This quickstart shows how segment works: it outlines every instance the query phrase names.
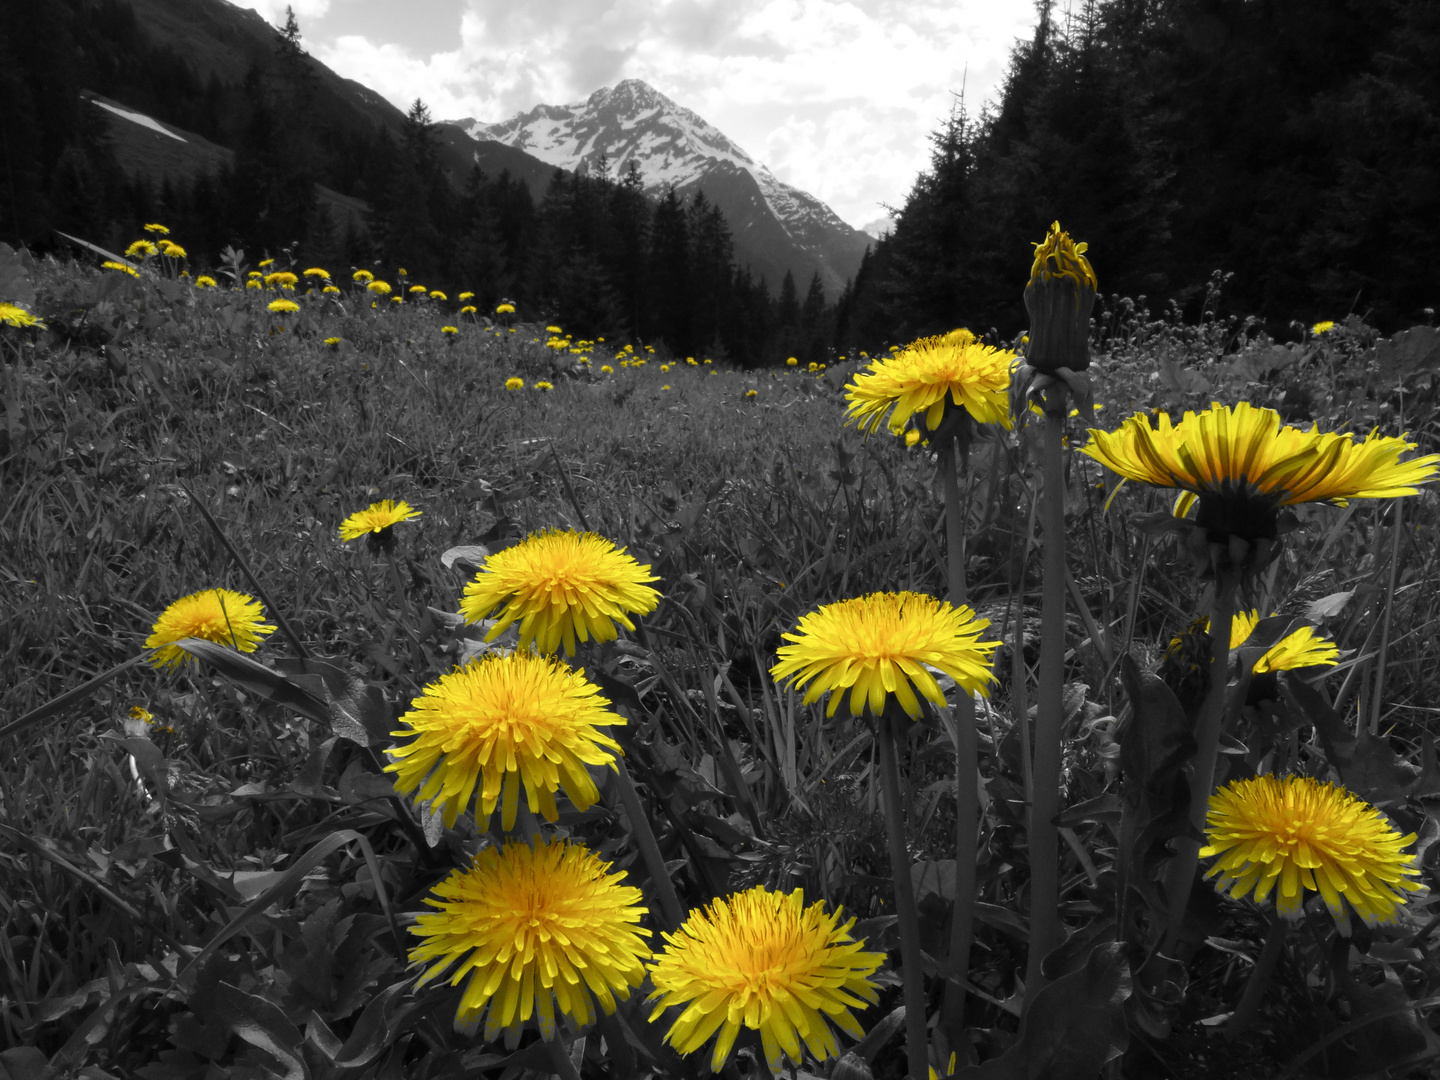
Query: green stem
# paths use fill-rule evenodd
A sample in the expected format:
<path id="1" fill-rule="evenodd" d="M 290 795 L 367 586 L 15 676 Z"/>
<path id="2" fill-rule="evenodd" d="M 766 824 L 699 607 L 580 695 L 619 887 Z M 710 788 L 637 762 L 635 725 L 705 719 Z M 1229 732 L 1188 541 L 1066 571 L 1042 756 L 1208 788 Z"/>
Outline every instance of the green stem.
<path id="1" fill-rule="evenodd" d="M 973 937 L 978 821 L 978 752 L 973 699 L 962 688 L 954 712 L 956 735 L 956 872 L 948 966 L 942 1006 L 942 1028 L 951 1047 L 959 1047 L 964 1036 L 965 983 Z M 955 440 L 946 440 L 938 460 L 945 503 L 950 603 L 956 608 L 968 602 L 964 549 L 964 534 L 957 477 L 957 457 Z"/>
<path id="2" fill-rule="evenodd" d="M 1223 1036 L 1231 1042 L 1244 1033 L 1255 1019 L 1271 976 L 1282 952 L 1286 929 L 1284 920 L 1272 917 L 1261 953 L 1248 980 L 1241 999 L 1226 1025 Z"/>
<path id="3" fill-rule="evenodd" d="M 558 1037 L 554 1039 L 545 1040 L 546 1047 L 554 1070 L 554 1074 L 564 1080 L 581 1080 L 579 1072 L 569 1054 L 569 1049 L 563 1040 Z"/>
<path id="4" fill-rule="evenodd" d="M 1026 996 L 1031 1001 L 1045 982 L 1040 963 L 1060 943 L 1059 896 L 1059 842 L 1055 819 L 1059 811 L 1065 643 L 1065 548 L 1063 451 L 1066 387 L 1059 382 L 1046 391 L 1041 455 L 1044 487 L 1041 503 L 1041 518 L 1043 541 L 1041 635 L 1034 746 L 1033 789 L 1028 834 L 1031 891 L 1030 914 L 1031 931 L 1026 978 Z"/>
<path id="5" fill-rule="evenodd" d="M 1189 822 L 1196 835 L 1204 835 L 1209 799 L 1213 790 L 1228 683 L 1231 627 L 1239 578 L 1231 574 L 1219 574 L 1216 580 L 1209 633 L 1211 643 L 1210 682 L 1194 725 L 1197 746 L 1190 778 Z M 1190 837 L 1179 837 L 1173 842 L 1177 853 L 1169 867 L 1166 884 L 1169 913 L 1165 951 L 1175 956 L 1199 860 L 1200 841 Z"/>
<path id="6" fill-rule="evenodd" d="M 683 920 L 683 911 L 651 825 L 623 758 L 617 757 L 615 763 L 618 773 L 618 788 L 622 803 L 631 822 L 634 838 L 651 876 L 668 930 L 676 930 Z"/>
<path id="7" fill-rule="evenodd" d="M 899 735 L 896 726 L 899 722 L 888 709 L 877 721 L 877 742 L 888 846 L 895 891 L 896 911 L 900 937 L 909 1080 L 928 1080 L 928 1048 L 923 963 L 916 904 L 905 832 L 904 808 L 902 804 L 896 745 Z"/>

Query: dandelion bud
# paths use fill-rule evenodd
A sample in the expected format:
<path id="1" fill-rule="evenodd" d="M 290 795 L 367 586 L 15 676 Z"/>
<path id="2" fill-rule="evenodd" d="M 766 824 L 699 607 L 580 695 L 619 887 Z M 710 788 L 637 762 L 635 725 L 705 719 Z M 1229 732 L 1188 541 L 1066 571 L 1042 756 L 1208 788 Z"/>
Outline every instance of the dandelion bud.
<path id="1" fill-rule="evenodd" d="M 1029 282 L 1024 293 L 1024 301 L 1031 320 L 1026 363 L 1038 373 L 1053 374 L 1063 367 L 1079 373 L 1089 367 L 1088 341 L 1090 316 L 1097 293 L 1097 278 L 1084 254 L 1088 244 L 1074 242 L 1055 221 L 1043 242 L 1037 244 Z"/>

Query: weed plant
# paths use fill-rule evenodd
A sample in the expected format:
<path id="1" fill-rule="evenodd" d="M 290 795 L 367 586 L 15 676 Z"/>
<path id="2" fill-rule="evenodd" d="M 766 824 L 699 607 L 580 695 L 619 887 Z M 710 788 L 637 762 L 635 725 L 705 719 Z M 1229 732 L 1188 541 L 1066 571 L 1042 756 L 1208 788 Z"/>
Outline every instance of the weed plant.
<path id="1" fill-rule="evenodd" d="M 624 746 L 675 889 L 686 911 L 758 884 L 843 907 L 868 947 L 899 956 L 873 736 L 842 709 L 833 721 L 768 676 L 783 634 L 817 606 L 883 589 L 944 595 L 944 511 L 929 448 L 843 427 L 844 384 L 857 365 L 747 372 L 616 343 L 570 341 L 536 312 L 483 313 L 419 292 L 398 303 L 353 281 L 248 287 L 244 254 L 232 251 L 219 288 L 144 266 L 138 275 L 16 255 L 7 271 L 47 328 L 0 327 L 0 730 L 0 1043 L 10 1075 L 113 1077 L 510 1077 L 563 1070 L 531 1040 L 513 1051 L 451 1029 L 459 992 L 442 982 L 415 991 L 406 916 L 470 853 L 484 822 L 448 831 L 396 794 L 384 760 L 398 716 L 425 686 L 488 646 L 453 612 L 484 555 L 546 528 L 589 529 L 616 542 L 659 577 L 660 607 L 585 663 L 631 718 Z M 1257 1020 L 1233 1039 L 1220 1036 L 1271 933 L 1264 910 L 1196 887 L 1196 945 L 1185 969 L 1077 1006 L 1020 1027 L 1027 928 L 1026 731 L 1040 588 L 1032 427 L 975 442 L 962 491 L 970 601 L 998 640 L 996 692 L 976 712 L 983 785 L 967 1027 L 954 1072 L 1045 1038 L 1078 1061 L 1025 1076 L 1428 1076 L 1436 1058 L 1437 915 L 1422 895 L 1399 924 L 1340 937 L 1313 911 L 1286 938 Z M 1440 781 L 1434 747 L 1440 606 L 1435 493 L 1405 500 L 1298 509 L 1302 527 L 1263 576 L 1253 606 L 1313 622 L 1341 651 L 1299 691 L 1325 719 L 1259 705 L 1222 753 L 1257 771 L 1283 755 L 1317 772 L 1340 754 L 1348 786 L 1411 833 L 1422 880 L 1434 886 Z M 1173 546 L 1136 530 L 1135 516 L 1170 509 L 1166 493 L 1126 485 L 1078 453 L 1086 424 L 1072 419 L 1065 458 L 1069 566 L 1059 912 L 1069 934 L 1055 973 L 1083 971 L 1088 948 L 1115 934 L 1121 725 L 1132 716 L 1125 667 L 1166 672 L 1182 706 L 1201 693 L 1183 660 L 1201 589 Z M 1096 311 L 1096 426 L 1112 428 L 1132 412 L 1247 400 L 1324 429 L 1407 431 L 1421 454 L 1440 450 L 1434 330 L 1382 343 L 1358 316 L 1285 345 L 1219 313 L 1221 278 L 1198 326 L 1115 297 Z M 955 775 L 946 709 L 915 725 L 901 753 L 922 938 L 937 996 L 954 898 Z M 223 661 L 164 673 L 136 661 L 157 616 L 176 598 L 211 586 L 256 593 L 289 624 L 251 655 L 270 675 Z M 704 1075 L 709 1053 L 678 1057 L 636 995 L 569 1048 L 581 1076 Z M 562 810 L 561 823 L 652 897 L 656 888 L 612 779 L 592 811 Z M 856 1011 L 868 1038 L 824 1075 L 904 1075 L 898 976 L 883 969 L 879 1005 Z M 395 564 L 337 535 L 341 520 L 378 499 L 405 500 L 423 515 L 397 528 Z M 758 1041 L 746 1033 L 728 1073 L 766 1074 Z"/>

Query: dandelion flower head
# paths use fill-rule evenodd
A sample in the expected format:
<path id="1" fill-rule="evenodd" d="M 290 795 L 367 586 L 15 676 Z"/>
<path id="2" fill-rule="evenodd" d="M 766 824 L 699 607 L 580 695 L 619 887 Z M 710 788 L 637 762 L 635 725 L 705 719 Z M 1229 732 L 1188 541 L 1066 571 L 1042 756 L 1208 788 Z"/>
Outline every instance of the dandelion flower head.
<path id="1" fill-rule="evenodd" d="M 382 280 L 370 280 L 366 286 L 367 290 L 378 295 L 389 295 L 392 291 L 390 284 Z"/>
<path id="2" fill-rule="evenodd" d="M 274 626 L 263 621 L 263 606 L 249 595 L 227 589 L 211 588 L 183 597 L 170 604 L 153 625 L 151 634 L 145 641 L 145 647 L 159 650 L 151 660 L 153 666 L 176 668 L 191 656 L 173 643 L 189 638 L 197 638 L 235 647 L 242 652 L 254 652 L 264 636 L 274 632 Z"/>
<path id="3" fill-rule="evenodd" d="M 999 642 L 979 640 L 989 621 L 977 618 L 969 606 L 956 607 L 923 594 L 906 591 L 879 592 L 826 605 L 801 617 L 795 633 L 781 634 L 790 643 L 777 649 L 777 662 L 769 671 L 777 681 L 792 680 L 796 687 L 811 683 L 803 702 L 810 704 L 831 692 L 827 713 L 832 718 L 847 688 L 850 692 L 850 713 L 859 717 L 868 703 L 872 716 L 881 716 L 890 693 L 913 720 L 921 714 L 915 691 L 942 708 L 946 699 L 929 668 L 934 668 L 955 680 L 966 692 L 987 694 L 994 677 L 990 670 L 991 657 Z"/>
<path id="4" fill-rule="evenodd" d="M 396 790 L 433 805 L 449 828 L 468 806 L 479 785 L 476 822 L 487 822 L 499 803 L 503 830 L 513 829 L 522 787 L 528 808 L 553 823 L 559 816 L 554 794 L 561 788 L 578 810 L 585 811 L 599 799 L 598 787 L 585 766 L 613 766 L 621 747 L 602 729 L 627 722 L 612 710 L 595 685 L 557 659 L 528 652 L 479 657 L 424 688 L 400 721 L 409 726 L 391 734 L 414 740 L 390 750 Z"/>
<path id="5" fill-rule="evenodd" d="M 137 278 L 140 276 L 137 270 L 129 264 L 111 260 L 107 260 L 102 263 L 103 268 L 122 272 Z"/>
<path id="6" fill-rule="evenodd" d="M 474 293 L 470 291 L 465 291 L 458 294 L 458 299 L 463 302 L 474 298 Z"/>
<path id="7" fill-rule="evenodd" d="M 890 431 L 900 434 L 913 414 L 923 413 L 929 430 L 938 430 L 948 403 L 964 408 L 977 423 L 997 423 L 1010 428 L 1008 397 L 1011 370 L 1016 360 L 1015 353 L 979 343 L 968 331 L 958 330 L 945 335 L 920 339 L 891 357 L 874 360 L 846 386 L 847 422 L 856 420 L 861 431 L 875 432 L 888 411 Z"/>
<path id="8" fill-rule="evenodd" d="M 168 234 L 170 230 L 165 226 L 161 224 L 147 224 L 143 226 L 144 231 L 164 236 Z"/>
<path id="9" fill-rule="evenodd" d="M 1313 325 L 1311 329 L 1312 334 L 1318 336 L 1332 331 L 1336 324 L 1331 320 L 1323 320 Z"/>
<path id="10" fill-rule="evenodd" d="M 282 298 L 271 301 L 268 305 L 268 310 L 275 313 L 289 313 L 296 312 L 300 310 L 298 303 L 292 300 Z"/>
<path id="11" fill-rule="evenodd" d="M 366 269 L 356 269 L 352 275 L 352 280 L 356 282 L 363 282 L 367 283 L 374 280 L 374 276 L 372 272 Z"/>
<path id="12" fill-rule="evenodd" d="M 365 509 L 351 514 L 339 526 L 341 541 L 348 542 L 368 534 L 375 535 L 387 533 L 395 524 L 422 516 L 422 511 L 413 508 L 404 500 L 396 502 L 386 499 L 372 503 Z M 331 339 L 338 345 L 340 338 L 327 339 L 327 345 Z"/>
<path id="13" fill-rule="evenodd" d="M 303 276 L 326 280 L 330 280 L 330 274 L 325 269 L 317 267 L 307 268 L 302 272 Z"/>
<path id="14" fill-rule="evenodd" d="M 156 245 L 149 240 L 140 239 L 131 243 L 127 248 L 124 253 L 127 257 L 134 257 L 138 256 L 145 257 L 156 255 L 158 250 Z"/>
<path id="15" fill-rule="evenodd" d="M 872 976 L 885 960 L 884 953 L 868 952 L 849 935 L 855 919 L 840 925 L 840 913 L 828 914 L 822 901 L 806 906 L 802 889 L 785 894 L 757 886 L 694 911 L 674 934 L 664 934 L 669 947 L 649 964 L 654 991 L 646 1000 L 655 1004 L 651 1022 L 667 1007 L 684 1007 L 664 1037 L 679 1053 L 692 1054 L 718 1033 L 709 1067 L 719 1073 L 729 1056 L 742 1026 L 759 1032 L 771 1075 L 781 1075 L 782 1055 L 798 1066 L 801 1062 L 801 1042 L 821 1062 L 839 1054 L 831 1023 L 858 1040 L 865 1033 L 850 1010 L 877 1003 L 878 995 Z"/>
<path id="16" fill-rule="evenodd" d="M 616 622 L 634 632 L 630 614 L 647 614 L 656 608 L 661 595 L 647 583 L 660 580 L 621 548 L 595 533 L 554 529 L 528 536 L 524 541 L 489 556 L 464 591 L 459 613 L 469 622 L 478 622 L 499 608 L 498 622 L 486 635 L 489 642 L 518 620 L 521 647 L 534 643 L 542 653 L 556 653 L 563 644 L 566 655 L 574 656 L 575 640 L 611 641 L 617 638 Z"/>
<path id="17" fill-rule="evenodd" d="M 645 913 L 640 889 L 624 884 L 624 873 L 610 873 L 610 866 L 583 846 L 553 839 L 530 846 L 520 843 L 480 850 L 469 869 L 456 869 L 424 901 L 437 910 L 419 915 L 410 932 L 422 941 L 408 953 L 412 964 L 429 964 L 416 985 L 421 987 L 442 976 L 458 961 L 447 981 L 454 987 L 469 976 L 455 1019 L 455 1029 L 472 1034 L 484 1023 L 483 1038 L 491 1042 L 504 1033 L 506 1048 L 516 1049 L 525 1025 L 534 1020 L 546 1041 L 555 1037 L 557 1012 L 578 1030 L 594 1021 L 596 999 L 608 1016 L 644 979 L 643 961 L 652 955 L 639 922 Z"/>
<path id="18" fill-rule="evenodd" d="M 182 259 L 187 257 L 187 253 L 183 247 L 167 239 L 159 241 L 159 247 L 162 254 L 168 257 L 178 259 Z"/>
<path id="19" fill-rule="evenodd" d="M 1258 658 L 1251 669 L 1255 675 L 1319 665 L 1334 665 L 1338 663 L 1339 649 L 1335 643 L 1317 636 L 1313 626 L 1304 625 L 1283 637 Z M 1258 609 L 1247 612 L 1237 612 L 1233 618 L 1230 647 L 1232 651 L 1240 648 L 1249 640 L 1259 622 Z M 1209 632 L 1209 619 L 1204 628 Z"/>
<path id="20" fill-rule="evenodd" d="M 457 335 L 459 331 L 457 327 L 453 326 L 441 326 L 441 333 L 447 335 Z"/>
<path id="21" fill-rule="evenodd" d="M 1380 812 L 1341 787 L 1308 777 L 1265 775 L 1231 782 L 1211 795 L 1202 857 L 1219 856 L 1205 877 L 1216 878 L 1216 889 L 1238 899 L 1251 893 L 1259 905 L 1274 891 L 1277 914 L 1292 920 L 1299 918 L 1306 891 L 1318 892 L 1342 932 L 1348 932 L 1350 908 L 1370 927 L 1393 921 L 1409 892 L 1421 891 L 1415 857 L 1401 850 L 1416 840 L 1415 834 L 1401 835 Z"/>
<path id="22" fill-rule="evenodd" d="M 505 389 L 509 391 L 515 391 L 523 389 L 525 384 L 523 379 L 517 376 L 512 376 L 505 381 Z"/>
<path id="23" fill-rule="evenodd" d="M 46 326 L 42 320 L 18 305 L 7 302 L 0 302 L 0 324 L 21 328 L 36 327 L 44 330 Z"/>
<path id="24" fill-rule="evenodd" d="M 217 288 L 217 281 L 209 275 L 201 274 L 196 277 L 195 284 L 197 288 Z"/>
<path id="25" fill-rule="evenodd" d="M 495 310 L 496 314 L 510 314 L 515 312 L 515 308 L 513 304 L 507 303 L 500 303 Z"/>
<path id="26" fill-rule="evenodd" d="M 1440 454 L 1399 460 L 1415 444 L 1373 432 L 1360 442 L 1343 433 L 1321 433 L 1314 425 L 1307 431 L 1281 424 L 1277 412 L 1242 402 L 1232 408 L 1215 403 L 1203 413 L 1187 412 L 1177 425 L 1162 411 L 1153 427 L 1148 414 L 1131 415 L 1114 433 L 1091 429 L 1091 440 L 1080 450 L 1123 477 L 1156 486 L 1179 488 L 1190 494 L 1177 502 L 1177 516 L 1198 498 L 1197 524 L 1213 533 L 1233 535 L 1248 539 L 1273 539 L 1277 534 L 1278 508 L 1308 502 L 1328 502 L 1342 506 L 1350 498 L 1389 498 L 1417 493 L 1417 485 L 1434 479 Z"/>
<path id="27" fill-rule="evenodd" d="M 467 304 L 461 307 L 460 311 L 461 315 L 468 314 L 472 315 L 477 313 L 477 310 L 475 306 Z"/>

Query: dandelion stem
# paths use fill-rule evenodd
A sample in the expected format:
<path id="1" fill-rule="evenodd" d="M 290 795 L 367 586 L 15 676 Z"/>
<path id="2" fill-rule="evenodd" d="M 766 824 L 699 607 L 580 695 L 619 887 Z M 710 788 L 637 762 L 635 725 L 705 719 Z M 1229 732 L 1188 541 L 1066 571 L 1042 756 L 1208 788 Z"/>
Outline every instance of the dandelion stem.
<path id="1" fill-rule="evenodd" d="M 1239 576 L 1221 571 L 1217 576 L 1210 620 L 1211 661 L 1209 686 L 1195 721 L 1196 750 L 1190 780 L 1190 824 L 1196 835 L 1203 835 L 1210 796 L 1213 789 L 1228 681 L 1231 628 Z M 1176 853 L 1167 873 L 1167 900 L 1170 911 L 1166 940 L 1166 952 L 1175 955 L 1199 859 L 1200 841 L 1183 835 L 1174 841 Z"/>
<path id="2" fill-rule="evenodd" d="M 928 1075 L 928 1048 L 923 964 L 918 919 L 905 832 L 905 824 L 897 759 L 898 721 L 888 708 L 877 720 L 877 744 L 889 854 L 895 891 L 896 912 L 900 937 L 907 1046 L 908 1072 L 910 1080 L 925 1080 Z"/>
<path id="3" fill-rule="evenodd" d="M 1026 980 L 1027 999 L 1031 1002 L 1044 983 L 1041 961 L 1060 943 L 1061 933 L 1058 910 L 1059 874 L 1059 843 L 1055 819 L 1059 809 L 1065 642 L 1065 552 L 1063 440 L 1068 387 L 1058 380 L 1045 391 L 1041 459 L 1044 485 L 1040 508 L 1043 542 L 1041 632 L 1033 765 L 1033 788 L 1028 833 L 1030 872 L 1030 938 Z"/>
<path id="4" fill-rule="evenodd" d="M 1282 951 L 1286 930 L 1284 920 L 1272 917 L 1263 947 L 1244 989 L 1241 999 L 1226 1025 L 1224 1035 L 1227 1040 L 1233 1041 L 1246 1031 L 1257 1015 L 1263 996 Z"/>
<path id="5" fill-rule="evenodd" d="M 942 1028 L 951 1047 L 959 1046 L 964 1036 L 965 983 L 972 943 L 978 820 L 978 742 L 975 729 L 974 700 L 962 688 L 955 705 L 956 765 L 956 870 L 947 979 L 942 1007 Z M 968 602 L 964 552 L 964 534 L 957 477 L 958 454 L 955 439 L 946 439 L 940 450 L 939 467 L 946 512 L 949 600 L 955 608 Z"/>
<path id="6" fill-rule="evenodd" d="M 622 803 L 631 823 L 633 836 L 652 878 L 667 929 L 672 930 L 678 928 L 683 920 L 683 912 L 648 817 L 623 758 L 617 757 L 615 763 L 618 773 L 618 788 Z"/>

